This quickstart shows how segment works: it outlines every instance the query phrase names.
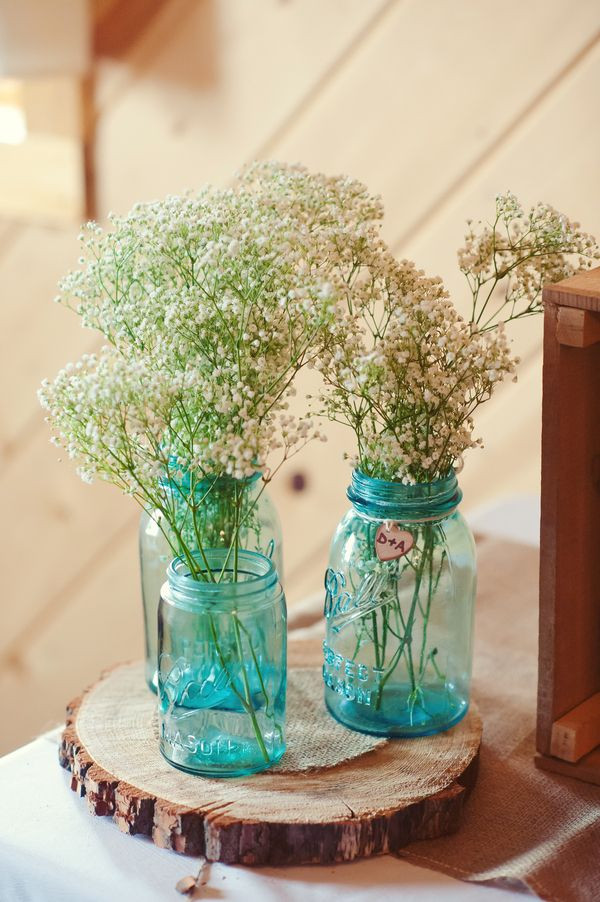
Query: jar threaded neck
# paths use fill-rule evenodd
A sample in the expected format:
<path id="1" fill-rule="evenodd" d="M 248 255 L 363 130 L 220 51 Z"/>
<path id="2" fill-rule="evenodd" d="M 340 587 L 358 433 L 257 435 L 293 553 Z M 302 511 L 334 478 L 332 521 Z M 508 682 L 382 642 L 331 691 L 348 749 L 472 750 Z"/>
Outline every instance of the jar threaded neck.
<path id="1" fill-rule="evenodd" d="M 460 503 L 462 496 L 455 473 L 451 472 L 447 477 L 427 483 L 406 484 L 371 477 L 356 468 L 352 475 L 352 481 L 347 491 L 347 496 L 357 511 L 372 518 L 405 522 L 423 521 L 443 518 L 452 513 Z"/>
<path id="2" fill-rule="evenodd" d="M 190 566 L 184 555 L 172 560 L 167 570 L 167 577 L 170 599 L 175 604 L 182 604 L 186 606 L 236 608 L 254 605 L 260 596 L 264 599 L 272 595 L 279 585 L 279 576 L 272 561 L 262 553 L 238 549 L 236 578 L 234 582 L 234 568 L 229 548 L 210 548 L 204 550 L 204 556 L 197 550 L 192 555 L 199 571 L 207 573 L 206 562 L 212 575 L 220 577 L 219 582 L 192 578 L 190 571 Z"/>

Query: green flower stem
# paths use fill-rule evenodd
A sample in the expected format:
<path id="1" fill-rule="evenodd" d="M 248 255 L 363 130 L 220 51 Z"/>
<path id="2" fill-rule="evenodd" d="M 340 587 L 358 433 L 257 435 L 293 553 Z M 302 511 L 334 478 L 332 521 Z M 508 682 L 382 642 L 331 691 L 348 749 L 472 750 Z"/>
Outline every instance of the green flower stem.
<path id="1" fill-rule="evenodd" d="M 202 540 L 198 526 L 198 519 L 196 515 L 198 506 L 196 505 L 194 480 L 192 477 L 191 484 L 191 490 L 192 504 L 191 508 L 193 527 L 196 540 L 196 544 L 201 556 L 206 569 L 206 574 L 209 580 L 214 582 L 214 575 L 209 565 L 203 546 Z M 201 498 L 200 505 L 205 499 L 211 490 L 209 488 L 202 499 Z"/>
<path id="2" fill-rule="evenodd" d="M 238 497 L 238 487 L 237 483 L 234 490 L 235 498 L 235 509 L 234 524 L 234 561 L 233 565 L 234 575 L 234 581 L 237 581 L 238 577 L 239 555 L 239 541 L 240 519 L 240 509 L 242 498 L 241 492 Z"/>
<path id="3" fill-rule="evenodd" d="M 248 678 L 243 660 L 243 649 L 240 632 L 239 622 L 237 614 L 233 614 L 233 620 L 234 630 L 238 655 L 240 662 L 245 697 L 247 708 L 247 712 L 250 716 L 258 744 L 265 761 L 269 762 L 270 758 L 264 742 L 253 705 Z"/>
<path id="4" fill-rule="evenodd" d="M 415 580 L 410 609 L 405 623 L 402 616 L 401 607 L 399 600 L 393 603 L 402 622 L 403 630 L 403 638 L 378 686 L 375 704 L 375 710 L 380 709 L 384 687 L 395 669 L 403 653 L 405 654 L 411 685 L 411 700 L 418 691 L 412 652 L 412 635 L 417 609 L 420 603 L 421 584 L 427 563 L 432 556 L 431 528 L 424 528 L 424 538 L 423 547 L 418 565 L 415 572 Z M 380 668 L 381 652 L 378 638 L 374 637 L 376 666 Z M 384 632 L 386 632 L 386 625 L 384 621 Z M 426 623 L 423 629 L 426 630 Z"/>
<path id="5" fill-rule="evenodd" d="M 246 628 L 241 620 L 239 622 L 239 626 L 245 635 L 252 658 L 263 696 L 265 699 L 265 711 L 268 716 L 271 704 L 269 696 L 263 679 L 262 674 L 251 637 L 249 632 Z"/>
<path id="6" fill-rule="evenodd" d="M 230 539 L 224 563 L 219 573 L 215 575 L 206 556 L 198 515 L 200 505 L 197 498 L 195 479 L 192 474 L 189 496 L 181 492 L 181 503 L 187 506 L 183 518 L 191 517 L 191 523 L 193 547 L 186 539 L 182 527 L 176 524 L 177 517 L 175 511 L 170 512 L 169 525 L 177 544 L 177 548 L 187 561 L 193 578 L 220 583 L 232 558 L 233 581 L 237 582 L 239 571 L 240 534 L 242 527 L 254 510 L 264 488 L 259 492 L 258 497 L 248 503 L 248 486 L 233 482 L 231 488 L 227 488 L 222 496 L 217 494 L 218 511 L 220 515 L 217 520 Z M 267 707 L 269 699 L 257 656 L 249 635 L 241 623 L 237 614 L 233 614 L 233 628 L 242 684 L 241 692 L 238 687 L 222 650 L 214 618 L 209 614 L 209 626 L 211 639 L 219 664 L 227 676 L 233 693 L 250 719 L 255 737 L 265 762 L 270 761 L 253 703 L 249 680 L 244 658 L 243 646 L 240 628 L 245 632 L 252 660 Z M 195 550 L 199 552 L 203 566 L 194 558 Z M 200 500 L 205 501 L 209 493 L 210 488 Z M 214 482 L 210 489 L 218 492 Z M 169 544 L 174 547 L 170 539 Z"/>
<path id="7" fill-rule="evenodd" d="M 377 622 L 377 612 L 373 611 L 371 615 L 373 630 L 373 639 L 375 655 L 375 665 L 378 670 L 381 666 L 382 661 L 380 653 L 380 646 L 378 637 Z"/>
<path id="8" fill-rule="evenodd" d="M 423 663 L 427 639 L 427 629 L 430 613 L 433 594 L 433 553 L 428 554 L 428 566 L 427 597 L 427 601 L 424 611 L 422 608 L 423 620 L 423 626 L 419 664 L 419 682 L 421 682 L 424 668 Z M 426 527 L 427 533 L 431 531 Z"/>
<path id="9" fill-rule="evenodd" d="M 240 693 L 236 686 L 220 647 L 219 640 L 212 615 L 209 615 L 209 624 L 213 645 L 221 667 L 227 675 L 232 691 L 250 718 L 258 745 L 266 763 L 268 763 L 270 759 L 251 700 L 251 694 L 243 659 L 243 652 L 239 630 L 239 623 L 237 614 L 233 615 L 234 630 L 236 637 L 236 643 L 244 687 L 244 696 Z"/>
<path id="10" fill-rule="evenodd" d="M 427 638 L 427 627 L 431 609 L 431 605 L 437 589 L 441 575 L 446 554 L 444 550 L 441 556 L 440 563 L 437 574 L 434 581 L 433 574 L 433 543 L 429 563 L 428 592 L 427 603 L 424 618 L 420 658 L 419 669 L 419 682 L 421 682 L 425 673 L 428 661 L 430 661 L 437 675 L 441 678 L 442 676 L 434 659 L 436 650 L 434 650 L 425 657 Z"/>

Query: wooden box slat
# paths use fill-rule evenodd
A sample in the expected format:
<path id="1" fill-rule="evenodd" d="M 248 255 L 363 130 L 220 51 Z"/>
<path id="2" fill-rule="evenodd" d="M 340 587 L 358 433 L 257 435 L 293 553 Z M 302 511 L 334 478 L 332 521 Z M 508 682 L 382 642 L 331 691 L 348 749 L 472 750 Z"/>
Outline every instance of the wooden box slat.
<path id="1" fill-rule="evenodd" d="M 600 519 L 600 341 L 579 348 L 562 344 L 557 333 L 560 307 L 573 307 L 594 311 L 600 311 L 600 268 L 576 275 L 544 290 L 545 309 L 542 434 L 542 497 L 540 551 L 540 628 L 537 747 L 542 756 L 550 756 L 552 723 L 600 690 L 600 555 L 597 550 L 596 529 Z"/>
<path id="2" fill-rule="evenodd" d="M 576 763 L 585 755 L 600 745 L 600 693 L 596 693 L 553 723 L 550 752 L 553 756 L 572 763 Z"/>
<path id="3" fill-rule="evenodd" d="M 600 308 L 600 266 L 596 268 L 580 272 L 573 276 L 553 285 L 547 286 L 542 293 L 545 306 L 555 305 L 585 309 L 598 312 Z"/>
<path id="4" fill-rule="evenodd" d="M 600 786 L 600 749 L 598 747 L 585 756 L 576 763 L 570 763 L 560 759 L 547 755 L 539 754 L 535 756 L 534 760 L 537 767 L 542 770 L 548 771 L 596 785 Z"/>

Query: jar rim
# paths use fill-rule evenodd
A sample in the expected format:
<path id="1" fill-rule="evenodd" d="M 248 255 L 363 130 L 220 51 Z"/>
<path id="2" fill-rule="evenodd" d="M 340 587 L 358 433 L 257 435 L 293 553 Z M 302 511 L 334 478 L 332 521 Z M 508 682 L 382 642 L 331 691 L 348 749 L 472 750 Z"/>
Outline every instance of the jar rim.
<path id="1" fill-rule="evenodd" d="M 451 471 L 444 477 L 424 483 L 402 483 L 369 476 L 359 469 L 355 469 L 352 474 L 352 481 L 347 491 L 347 496 L 353 505 L 360 513 L 380 519 L 392 519 L 406 522 L 441 518 L 447 516 L 457 508 L 462 498 L 455 471 Z"/>
<path id="2" fill-rule="evenodd" d="M 186 557 L 182 555 L 173 559 L 167 568 L 167 579 L 172 603 L 205 607 L 209 606 L 222 609 L 255 606 L 259 595 L 267 596 L 279 584 L 279 576 L 272 560 L 259 552 L 241 549 L 237 553 L 237 580 L 223 578 L 218 583 L 193 579 L 190 575 L 190 568 Z M 212 573 L 234 576 L 234 568 L 231 552 L 226 548 L 208 548 L 202 554 L 199 550 L 192 553 L 194 560 L 205 573 L 209 568 Z"/>
<path id="3" fill-rule="evenodd" d="M 251 486 L 263 475 L 261 470 L 256 470 L 252 475 L 239 479 L 224 473 L 218 476 L 205 474 L 195 483 L 194 490 L 205 490 L 214 486 L 220 487 L 238 485 L 245 486 Z M 181 468 L 170 458 L 166 473 L 162 472 L 158 479 L 161 487 L 169 489 L 190 490 L 190 470 Z M 176 477 L 175 473 L 181 474 L 181 478 Z"/>

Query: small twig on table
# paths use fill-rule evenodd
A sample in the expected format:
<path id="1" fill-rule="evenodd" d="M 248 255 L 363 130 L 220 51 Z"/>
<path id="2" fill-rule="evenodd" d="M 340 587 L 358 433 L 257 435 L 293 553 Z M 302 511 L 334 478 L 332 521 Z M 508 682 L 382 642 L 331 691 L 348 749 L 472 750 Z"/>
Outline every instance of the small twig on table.
<path id="1" fill-rule="evenodd" d="M 196 877 L 190 875 L 179 880 L 174 888 L 181 894 L 187 895 L 191 898 L 199 898 L 199 894 L 195 892 L 202 889 L 208 881 L 209 877 L 209 863 L 205 857 L 201 857 L 200 866 Z"/>

